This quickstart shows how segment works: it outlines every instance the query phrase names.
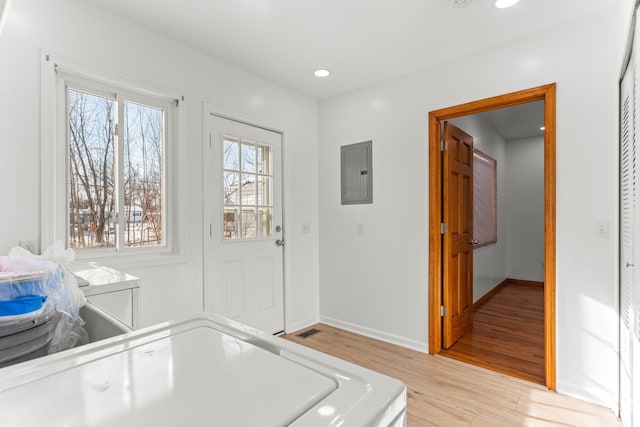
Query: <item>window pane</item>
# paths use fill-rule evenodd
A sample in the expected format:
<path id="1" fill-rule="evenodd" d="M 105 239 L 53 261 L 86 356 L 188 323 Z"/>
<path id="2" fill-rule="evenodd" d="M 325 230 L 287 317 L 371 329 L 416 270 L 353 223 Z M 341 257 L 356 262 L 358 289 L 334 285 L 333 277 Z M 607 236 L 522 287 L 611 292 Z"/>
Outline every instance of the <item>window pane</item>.
<path id="1" fill-rule="evenodd" d="M 255 166 L 256 150 L 255 145 L 251 144 L 243 143 L 241 147 L 242 163 L 242 171 L 255 173 Z"/>
<path id="2" fill-rule="evenodd" d="M 257 159 L 258 173 L 262 174 L 271 175 L 271 146 L 259 145 L 257 147 L 258 161 Z"/>
<path id="3" fill-rule="evenodd" d="M 258 176 L 257 190 L 258 192 L 258 199 L 257 201 L 258 205 L 267 206 L 271 206 L 271 178 L 264 176 Z"/>
<path id="4" fill-rule="evenodd" d="M 256 181 L 255 183 L 256 176 L 249 174 L 242 174 L 241 191 L 241 206 L 256 206 Z"/>
<path id="5" fill-rule="evenodd" d="M 224 172 L 224 205 L 239 205 L 239 173 L 233 172 Z"/>
<path id="6" fill-rule="evenodd" d="M 240 216 L 238 207 L 224 207 L 223 232 L 223 240 L 238 239 L 239 224 L 239 220 Z"/>
<path id="7" fill-rule="evenodd" d="M 272 209 L 268 208 L 260 208 L 259 213 L 259 231 L 260 237 L 271 237 Z"/>
<path id="8" fill-rule="evenodd" d="M 271 158 L 272 148 L 267 145 L 262 145 L 228 136 L 223 140 L 224 146 L 223 166 L 224 170 L 224 213 L 225 217 L 223 235 L 225 240 L 232 239 L 242 239 L 267 238 L 273 234 L 271 229 L 273 212 L 272 205 L 273 179 L 271 175 Z"/>
<path id="9" fill-rule="evenodd" d="M 70 89 L 68 93 L 69 169 L 69 246 L 74 249 L 115 247 L 115 235 L 114 158 L 114 139 L 113 130 L 115 110 L 115 100 Z"/>
<path id="10" fill-rule="evenodd" d="M 124 243 L 126 247 L 137 246 L 155 246 L 164 244 L 164 224 L 163 181 L 164 115 L 163 110 L 141 104 L 124 101 L 124 142 L 123 146 L 124 164 L 124 215 L 125 220 Z"/>
<path id="11" fill-rule="evenodd" d="M 255 208 L 242 208 L 242 238 L 253 238 L 257 237 L 257 233 L 256 212 Z"/>
<path id="12" fill-rule="evenodd" d="M 232 140 L 228 137 L 225 137 L 224 142 L 223 165 L 224 169 L 229 170 L 239 170 L 239 145 L 237 141 Z"/>

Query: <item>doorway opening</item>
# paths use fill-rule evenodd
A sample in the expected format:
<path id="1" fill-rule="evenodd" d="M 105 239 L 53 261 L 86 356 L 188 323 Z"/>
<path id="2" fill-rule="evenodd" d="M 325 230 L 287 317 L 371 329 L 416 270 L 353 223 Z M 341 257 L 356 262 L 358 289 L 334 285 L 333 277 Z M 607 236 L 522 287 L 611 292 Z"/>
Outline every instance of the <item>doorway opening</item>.
<path id="1" fill-rule="evenodd" d="M 434 355 L 443 349 L 443 286 L 447 285 L 444 279 L 444 269 L 443 242 L 441 230 L 444 196 L 442 175 L 443 171 L 443 155 L 441 151 L 442 123 L 454 118 L 502 108 L 514 106 L 536 101 L 544 101 L 544 294 L 544 332 L 545 384 L 549 389 L 556 390 L 555 343 L 555 233 L 555 93 L 556 87 L 555 83 L 433 111 L 429 113 L 429 271 L 429 352 Z"/>

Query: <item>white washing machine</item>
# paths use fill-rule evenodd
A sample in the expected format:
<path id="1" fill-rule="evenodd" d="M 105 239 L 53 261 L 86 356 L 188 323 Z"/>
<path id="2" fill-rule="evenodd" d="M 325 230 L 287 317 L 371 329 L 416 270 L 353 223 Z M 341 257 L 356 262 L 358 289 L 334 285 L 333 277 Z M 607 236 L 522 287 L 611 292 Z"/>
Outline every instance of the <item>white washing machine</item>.
<path id="1" fill-rule="evenodd" d="M 0 369 L 0 425 L 15 426 L 220 426 L 405 426 L 406 388 L 402 382 L 288 341 L 267 335 L 233 321 L 212 314 L 183 321 L 168 322 L 9 367 Z"/>

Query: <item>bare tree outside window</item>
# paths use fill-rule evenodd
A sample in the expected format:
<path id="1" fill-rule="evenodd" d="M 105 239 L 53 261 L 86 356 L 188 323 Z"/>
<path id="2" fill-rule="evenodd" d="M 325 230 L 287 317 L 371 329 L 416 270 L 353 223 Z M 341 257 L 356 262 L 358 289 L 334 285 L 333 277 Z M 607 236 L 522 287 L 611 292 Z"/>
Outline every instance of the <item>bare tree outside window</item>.
<path id="1" fill-rule="evenodd" d="M 69 163 L 69 246 L 75 249 L 104 248 L 115 247 L 118 241 L 126 247 L 156 246 L 165 244 L 164 231 L 164 185 L 163 181 L 164 165 L 164 113 L 162 109 L 122 100 L 120 105 L 113 99 L 68 88 Z M 124 120 L 123 137 L 119 146 L 114 132 L 118 108 L 122 108 Z M 122 150 L 123 163 L 121 173 L 117 171 L 116 153 Z M 119 230 L 116 212 L 123 216 L 123 230 Z M 118 206 L 118 190 L 123 196 L 123 206 Z M 117 177 L 122 176 L 122 183 Z"/>
<path id="2" fill-rule="evenodd" d="M 69 90 L 69 143 L 70 215 L 69 246 L 76 249 L 91 247 L 111 247 L 115 246 L 114 223 L 114 136 L 113 132 L 114 118 L 114 100 L 73 90 Z"/>
<path id="3" fill-rule="evenodd" d="M 160 109 L 125 101 L 124 170 L 124 182 L 125 246 L 150 246 L 163 244 L 163 224 L 162 211 L 163 189 L 162 177 L 163 129 L 163 113 Z"/>

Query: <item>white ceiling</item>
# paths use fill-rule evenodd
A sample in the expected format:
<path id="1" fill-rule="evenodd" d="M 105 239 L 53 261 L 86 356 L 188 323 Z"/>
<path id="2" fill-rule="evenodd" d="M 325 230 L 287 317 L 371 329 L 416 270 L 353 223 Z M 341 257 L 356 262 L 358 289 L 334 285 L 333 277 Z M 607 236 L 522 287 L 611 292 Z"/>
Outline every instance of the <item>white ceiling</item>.
<path id="1" fill-rule="evenodd" d="M 542 136 L 545 132 L 539 128 L 544 125 L 544 101 L 536 101 L 528 103 L 510 107 L 479 113 L 478 116 L 485 120 L 506 140 L 510 140 L 538 136 Z"/>
<path id="2" fill-rule="evenodd" d="M 462 55 L 592 14 L 615 5 L 612 0 L 523 0 L 511 9 L 500 10 L 493 8 L 493 0 L 475 0 L 466 8 L 454 8 L 447 0 L 138 0 L 86 0 L 98 6 L 272 81 L 318 99 L 327 98 Z M 312 75 L 316 68 L 330 68 L 334 73 L 321 81 Z"/>

